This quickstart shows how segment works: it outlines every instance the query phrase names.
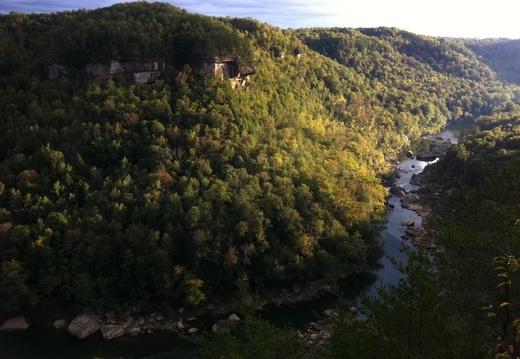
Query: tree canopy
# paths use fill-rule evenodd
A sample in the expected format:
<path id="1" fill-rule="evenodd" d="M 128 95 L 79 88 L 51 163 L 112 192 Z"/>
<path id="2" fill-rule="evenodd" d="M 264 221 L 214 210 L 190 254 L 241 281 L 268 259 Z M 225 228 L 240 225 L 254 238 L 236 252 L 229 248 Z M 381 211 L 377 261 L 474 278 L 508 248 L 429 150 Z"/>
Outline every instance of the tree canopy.
<path id="1" fill-rule="evenodd" d="M 491 69 L 482 63 L 462 42 L 417 36 L 392 29 L 320 29 L 284 30 L 250 19 L 217 18 L 191 14 L 164 3 L 133 2 L 92 11 L 83 10 L 51 14 L 12 14 L 0 16 L 0 284 L 0 314 L 43 309 L 55 303 L 106 307 L 164 304 L 176 307 L 235 292 L 237 279 L 246 275 L 255 291 L 289 283 L 367 270 L 380 247 L 376 223 L 381 221 L 386 193 L 378 177 L 389 168 L 389 160 L 414 137 L 441 129 L 447 122 L 493 114 L 494 110 L 515 107 L 517 89 L 499 82 Z M 155 83 L 137 84 L 117 76 L 104 80 L 88 77 L 84 70 L 87 63 L 117 60 L 149 60 L 163 58 L 168 66 Z M 228 80 L 209 75 L 194 65 L 201 57 L 233 56 L 242 65 L 253 66 L 256 71 L 245 87 L 233 88 Z M 49 80 L 44 70 L 48 64 L 64 65 L 71 72 Z"/>

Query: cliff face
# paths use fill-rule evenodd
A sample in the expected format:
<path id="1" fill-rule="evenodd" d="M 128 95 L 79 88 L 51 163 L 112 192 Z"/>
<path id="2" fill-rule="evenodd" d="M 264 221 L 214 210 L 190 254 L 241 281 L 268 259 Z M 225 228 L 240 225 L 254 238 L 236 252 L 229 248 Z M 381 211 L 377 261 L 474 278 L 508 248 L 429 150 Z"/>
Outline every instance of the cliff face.
<path id="1" fill-rule="evenodd" d="M 249 75 L 255 74 L 255 69 L 251 67 L 241 66 L 234 56 L 224 56 L 222 57 L 208 57 L 202 58 L 199 62 L 194 65 L 195 67 L 203 70 L 210 75 L 212 75 L 221 78 L 222 80 L 229 79 L 234 89 L 235 87 L 241 86 L 245 86 L 249 80 Z"/>
<path id="2" fill-rule="evenodd" d="M 99 62 L 87 63 L 84 70 L 89 75 L 97 79 L 110 79 L 119 74 L 127 77 L 132 81 L 136 83 L 152 83 L 159 79 L 166 69 L 166 64 L 164 59 L 155 59 L 150 61 L 128 60 L 112 60 L 108 62 Z M 71 72 L 69 67 L 59 64 L 50 64 L 45 66 L 44 71 L 47 78 L 52 79 L 59 77 L 69 77 Z"/>
<path id="3" fill-rule="evenodd" d="M 86 74 L 98 79 L 105 80 L 110 79 L 117 75 L 123 75 L 133 82 L 143 84 L 148 83 L 152 83 L 159 79 L 166 69 L 166 63 L 164 59 L 155 59 L 150 61 L 128 60 L 114 60 L 103 62 L 92 62 L 86 64 L 84 70 Z M 201 59 L 193 67 L 204 70 L 207 74 L 221 78 L 223 80 L 229 80 L 234 88 L 241 86 L 245 86 L 249 80 L 249 75 L 255 74 L 255 68 L 241 65 L 234 56 L 226 56 L 222 57 L 206 57 Z M 71 73 L 71 69 L 65 65 L 59 64 L 47 64 L 44 69 L 45 75 L 48 79 L 52 79 L 60 77 L 68 77 Z"/>
<path id="4" fill-rule="evenodd" d="M 66 77 L 70 76 L 70 70 L 67 66 L 60 64 L 47 64 L 49 65 L 45 65 L 44 69 L 45 75 L 48 79 L 52 79 L 60 77 Z"/>
<path id="5" fill-rule="evenodd" d="M 219 77 L 223 80 L 227 78 L 233 78 L 238 76 L 240 72 L 240 68 L 239 65 L 234 57 L 229 56 L 227 57 L 209 57 L 201 59 L 200 63 L 195 66 L 201 68 L 207 73 Z"/>
<path id="6" fill-rule="evenodd" d="M 88 63 L 85 67 L 86 73 L 100 79 L 106 79 L 111 78 L 115 75 L 122 74 L 130 77 L 131 80 L 137 83 L 152 83 L 158 79 L 166 69 L 166 65 L 164 59 L 156 59 L 158 60 L 146 61 L 129 61 L 113 60 L 109 62 L 104 62 Z"/>

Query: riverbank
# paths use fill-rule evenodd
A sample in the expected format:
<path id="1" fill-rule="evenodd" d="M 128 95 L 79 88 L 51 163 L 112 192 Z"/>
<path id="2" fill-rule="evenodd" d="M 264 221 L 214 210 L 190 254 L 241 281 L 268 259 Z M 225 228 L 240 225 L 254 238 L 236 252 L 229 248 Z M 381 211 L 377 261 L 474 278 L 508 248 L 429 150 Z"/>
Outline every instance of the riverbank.
<path id="1" fill-rule="evenodd" d="M 448 181 L 442 181 L 439 175 L 435 170 L 435 166 L 431 166 L 439 159 L 442 158 L 450 146 L 455 142 L 451 139 L 445 139 L 441 136 L 436 136 L 434 145 L 436 157 L 425 161 L 421 159 L 426 164 L 420 172 L 413 171 L 409 183 L 414 188 L 407 190 L 401 186 L 396 186 L 395 180 L 389 184 L 391 192 L 399 197 L 401 206 L 412 211 L 422 218 L 421 226 L 418 228 L 411 226 L 406 230 L 406 235 L 403 239 L 410 239 L 414 246 L 433 252 L 441 250 L 435 242 L 436 230 L 431 224 L 431 218 L 433 211 L 440 203 L 443 196 L 451 196 L 454 192 L 453 184 Z M 395 173 L 390 177 L 395 179 L 400 177 L 405 170 L 396 168 Z M 409 157 L 413 158 L 413 154 Z"/>
<path id="2" fill-rule="evenodd" d="M 60 331 L 69 332 L 74 336 L 82 339 L 99 332 L 106 341 L 122 336 L 135 336 L 157 332 L 165 332 L 183 334 L 194 334 L 200 331 L 211 331 L 216 322 L 232 318 L 236 319 L 240 313 L 238 308 L 253 305 L 259 310 L 271 306 L 283 308 L 288 308 L 308 302 L 325 295 L 329 295 L 336 284 L 325 280 L 311 282 L 295 283 L 285 288 L 274 289 L 256 298 L 240 298 L 246 303 L 241 303 L 237 300 L 215 298 L 195 307 L 188 307 L 175 311 L 171 310 L 165 311 L 160 308 L 147 313 L 131 312 L 124 313 L 104 312 L 97 312 L 87 309 L 74 309 L 65 311 L 61 314 L 57 313 L 48 313 L 45 318 L 35 319 L 35 324 Z M 411 193 L 403 189 L 399 189 L 401 206 L 414 211 L 424 218 L 430 210 L 419 202 L 417 193 Z M 415 244 L 419 246 L 423 239 L 424 228 L 408 225 L 406 239 L 410 239 Z M 422 177 L 418 174 L 414 176 L 417 182 Z M 393 256 L 395 253 L 386 253 Z M 419 169 L 414 169 L 414 174 Z M 401 173 L 406 170 L 400 169 Z"/>
<path id="3" fill-rule="evenodd" d="M 28 330 L 32 323 L 38 327 L 44 327 L 59 331 L 68 332 L 77 338 L 84 339 L 99 332 L 106 341 L 123 336 L 135 336 L 157 332 L 165 332 L 183 334 L 194 334 L 200 331 L 212 331 L 215 323 L 224 320 L 239 320 L 237 308 L 254 305 L 259 310 L 267 306 L 274 306 L 278 307 L 296 305 L 303 302 L 307 302 L 331 292 L 331 286 L 327 280 L 313 282 L 299 283 L 294 283 L 291 287 L 274 290 L 257 297 L 249 297 L 241 298 L 242 304 L 237 300 L 215 299 L 194 307 L 183 308 L 177 311 L 162 312 L 159 308 L 154 312 L 146 314 L 105 312 L 94 311 L 84 307 L 79 314 L 77 309 L 60 310 L 53 314 L 48 312 L 44 316 L 37 318 L 27 318 L 23 316 L 7 319 L 3 325 L 4 332 Z M 19 323 L 24 323 L 23 327 Z"/>

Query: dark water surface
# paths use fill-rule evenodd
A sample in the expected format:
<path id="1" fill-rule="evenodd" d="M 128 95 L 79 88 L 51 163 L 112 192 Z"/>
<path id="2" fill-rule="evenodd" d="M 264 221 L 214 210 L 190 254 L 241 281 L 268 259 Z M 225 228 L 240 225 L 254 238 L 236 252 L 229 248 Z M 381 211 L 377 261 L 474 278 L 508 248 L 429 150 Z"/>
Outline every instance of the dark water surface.
<path id="1" fill-rule="evenodd" d="M 160 332 L 134 337 L 126 336 L 106 341 L 98 334 L 82 340 L 72 337 L 66 331 L 61 332 L 46 328 L 32 327 L 24 333 L 10 333 L 0 332 L 0 359 L 92 359 L 99 357 L 106 359 L 183 359 L 192 358 L 195 353 L 194 344 L 184 341 L 174 334 Z M 386 226 L 382 232 L 384 254 L 380 260 L 380 267 L 375 272 L 348 278 L 341 285 L 339 289 L 343 298 L 355 304 L 359 301 L 360 293 L 365 292 L 371 296 L 376 296 L 378 287 L 388 284 L 396 284 L 402 275 L 393 265 L 390 258 L 395 258 L 398 262 L 406 263 L 407 257 L 402 248 L 414 248 L 410 241 L 402 239 L 406 227 L 401 226 L 401 221 L 409 218 L 414 219 L 416 228 L 421 225 L 423 219 L 414 212 L 401 207 L 398 196 L 392 196 L 388 201 L 395 206 L 386 216 Z M 318 315 L 328 308 L 334 308 L 337 304 L 338 296 L 330 294 L 307 303 L 292 307 L 268 307 L 261 316 L 278 325 L 289 324 L 298 329 L 311 321 L 316 321 Z M 420 173 L 428 163 L 406 158 L 396 166 L 401 171 L 401 177 L 396 183 L 409 191 L 416 187 L 409 183 L 413 173 Z M 465 133 L 458 129 L 451 129 L 440 134 L 422 139 L 429 140 L 439 137 L 455 142 Z"/>
<path id="2" fill-rule="evenodd" d="M 32 327 L 24 333 L 0 333 L 0 359 L 92 359 L 98 357 L 109 359 L 123 358 L 128 359 L 152 358 L 156 359 L 163 358 L 192 358 L 195 352 L 193 345 L 182 340 L 172 333 L 156 332 L 152 334 L 133 337 L 127 336 L 114 339 L 110 341 L 105 341 L 100 334 L 90 336 L 82 340 L 71 336 L 65 331 L 56 331 L 51 329 L 38 327 Z"/>

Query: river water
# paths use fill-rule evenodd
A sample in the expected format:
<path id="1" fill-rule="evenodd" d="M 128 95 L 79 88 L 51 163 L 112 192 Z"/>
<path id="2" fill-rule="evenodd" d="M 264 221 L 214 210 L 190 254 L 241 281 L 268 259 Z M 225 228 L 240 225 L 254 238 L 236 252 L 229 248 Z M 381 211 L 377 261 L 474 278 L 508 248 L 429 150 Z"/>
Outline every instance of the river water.
<path id="1" fill-rule="evenodd" d="M 156 333 L 134 337 L 119 337 L 108 342 L 103 340 L 100 334 L 93 335 L 83 340 L 77 339 L 64 332 L 55 331 L 47 328 L 33 327 L 22 333 L 10 333 L 0 332 L 0 359 L 92 359 L 99 357 L 106 359 L 183 359 L 192 358 L 196 350 L 191 343 L 185 341 L 170 333 Z M 404 264 L 408 258 L 403 248 L 413 248 L 411 242 L 402 238 L 406 227 L 400 224 L 405 219 L 413 219 L 417 228 L 421 225 L 423 219 L 414 212 L 401 207 L 399 197 L 392 195 L 388 202 L 394 207 L 386 216 L 386 225 L 382 232 L 383 248 L 384 253 L 379 262 L 378 269 L 374 272 L 347 278 L 340 286 L 341 298 L 355 305 L 359 302 L 360 293 L 365 292 L 371 296 L 376 296 L 378 287 L 390 284 L 397 284 L 402 275 L 391 262 L 391 257 Z M 326 309 L 336 307 L 338 295 L 330 294 L 315 299 L 310 302 L 292 307 L 270 307 L 262 313 L 263 317 L 278 325 L 289 324 L 297 329 L 317 319 L 317 315 Z M 421 172 L 428 163 L 406 158 L 395 166 L 402 175 L 395 183 L 409 191 L 417 187 L 409 183 L 413 174 Z M 423 138 L 425 142 L 440 138 L 454 142 L 464 133 L 459 129 L 451 129 L 434 136 Z"/>

